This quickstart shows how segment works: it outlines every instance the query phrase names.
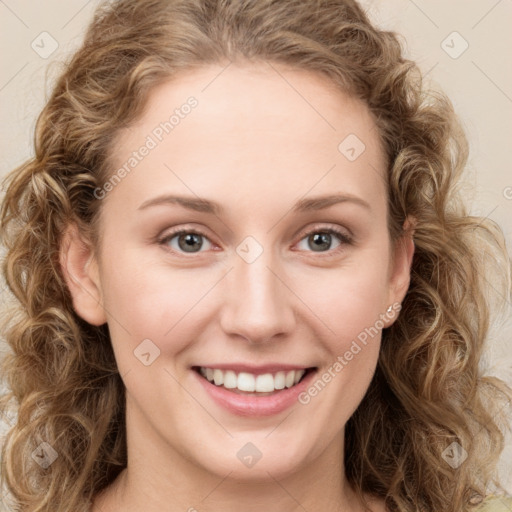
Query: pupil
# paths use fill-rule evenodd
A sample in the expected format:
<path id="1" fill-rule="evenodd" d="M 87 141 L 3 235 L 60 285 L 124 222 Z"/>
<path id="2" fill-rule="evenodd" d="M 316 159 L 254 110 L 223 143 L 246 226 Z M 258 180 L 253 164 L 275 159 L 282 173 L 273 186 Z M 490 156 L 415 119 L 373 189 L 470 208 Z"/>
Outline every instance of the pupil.
<path id="1" fill-rule="evenodd" d="M 322 233 L 318 234 L 319 233 L 312 235 L 312 239 L 314 242 L 313 246 L 313 250 L 318 251 L 318 248 L 323 249 L 328 249 L 330 245 L 331 237 L 332 236 L 328 233 Z"/>
<path id="2" fill-rule="evenodd" d="M 194 248 L 199 250 L 202 246 L 201 235 L 190 233 L 185 235 L 181 235 L 179 238 L 179 244 L 181 249 L 187 252 L 194 252 Z M 314 251 L 320 251 L 324 249 L 328 249 L 330 245 L 331 239 L 331 235 L 328 233 L 317 233 L 309 237 L 313 242 L 312 246 Z"/>
<path id="3" fill-rule="evenodd" d="M 181 249 L 187 252 L 194 252 L 194 244 L 197 244 L 197 249 L 200 249 L 202 245 L 202 242 L 200 238 L 200 235 L 191 233 L 184 235 L 179 236 L 179 245 Z M 184 243 L 181 242 L 184 241 Z"/>

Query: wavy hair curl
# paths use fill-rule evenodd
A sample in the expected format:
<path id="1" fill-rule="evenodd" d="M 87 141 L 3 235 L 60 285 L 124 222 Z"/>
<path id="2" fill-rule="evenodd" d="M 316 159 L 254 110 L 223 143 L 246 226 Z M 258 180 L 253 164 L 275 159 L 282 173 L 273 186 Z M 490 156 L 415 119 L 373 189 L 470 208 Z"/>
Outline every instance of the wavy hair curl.
<path id="1" fill-rule="evenodd" d="M 9 174 L 0 217 L 2 239 L 6 249 L 2 272 L 14 300 L 4 323 L 4 335 L 10 350 L 2 359 L 1 369 L 8 392 L 1 400 L 1 412 L 18 412 L 2 446 L 1 476 L 18 510 L 26 512 L 86 512 L 93 497 L 111 483 L 127 463 L 124 390 L 110 343 L 107 326 L 92 327 L 76 314 L 58 262 L 62 233 L 72 221 L 96 243 L 101 206 L 93 191 L 105 183 L 112 168 L 109 160 L 117 133 L 139 117 L 153 88 L 182 71 L 212 63 L 267 61 L 324 74 L 343 91 L 364 101 L 374 115 L 388 158 L 389 231 L 392 239 L 400 238 L 406 216 L 415 218 L 415 250 L 410 284 L 399 319 L 384 332 L 377 370 L 364 399 L 346 426 L 345 474 L 356 491 L 382 496 L 391 512 L 467 511 L 487 493 L 509 424 L 503 406 L 512 395 L 503 381 L 483 374 L 480 365 L 490 323 L 491 299 L 487 280 L 498 270 L 505 277 L 502 295 L 510 297 L 510 264 L 502 232 L 491 220 L 470 216 L 457 187 L 468 156 L 467 140 L 449 99 L 441 91 L 426 91 L 417 65 L 406 58 L 397 33 L 376 29 L 355 0 L 120 0 L 103 3 L 97 10 L 80 47 L 66 63 L 36 123 L 35 156 Z M 58 457 L 46 471 L 32 461 L 31 453 L 44 440 L 58 452 Z M 468 459 L 455 470 L 443 461 L 442 452 L 454 441 L 467 451 Z"/>

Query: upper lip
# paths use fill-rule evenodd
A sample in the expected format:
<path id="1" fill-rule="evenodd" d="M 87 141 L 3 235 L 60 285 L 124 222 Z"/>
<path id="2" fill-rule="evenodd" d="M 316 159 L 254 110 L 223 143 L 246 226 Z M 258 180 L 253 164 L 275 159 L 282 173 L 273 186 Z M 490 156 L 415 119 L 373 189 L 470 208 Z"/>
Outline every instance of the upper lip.
<path id="1" fill-rule="evenodd" d="M 263 365 L 256 365 L 248 363 L 209 363 L 207 364 L 194 365 L 193 368 L 197 368 L 201 367 L 224 370 L 225 371 L 230 370 L 236 373 L 245 372 L 257 375 L 269 373 L 276 373 L 280 371 L 303 370 L 310 368 L 315 368 L 311 365 L 299 365 L 272 363 Z"/>

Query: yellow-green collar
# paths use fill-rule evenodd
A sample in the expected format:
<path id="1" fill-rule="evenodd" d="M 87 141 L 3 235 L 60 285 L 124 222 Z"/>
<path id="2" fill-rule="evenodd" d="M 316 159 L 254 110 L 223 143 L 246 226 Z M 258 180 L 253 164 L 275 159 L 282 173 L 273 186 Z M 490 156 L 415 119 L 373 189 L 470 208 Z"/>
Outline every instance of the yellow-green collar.
<path id="1" fill-rule="evenodd" d="M 500 496 L 490 496 L 484 500 L 484 501 L 477 510 L 479 512 L 512 512 L 512 497 Z"/>

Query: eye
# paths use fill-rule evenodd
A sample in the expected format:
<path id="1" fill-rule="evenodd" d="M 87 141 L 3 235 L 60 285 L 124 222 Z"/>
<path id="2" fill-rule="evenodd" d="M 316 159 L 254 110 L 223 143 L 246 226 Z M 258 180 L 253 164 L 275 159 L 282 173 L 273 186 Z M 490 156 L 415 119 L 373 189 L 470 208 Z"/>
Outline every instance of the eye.
<path id="1" fill-rule="evenodd" d="M 305 242 L 308 246 L 312 248 L 312 252 L 329 252 L 331 251 L 336 252 L 342 249 L 342 245 L 347 245 L 352 243 L 351 237 L 347 234 L 335 228 L 330 227 L 328 228 L 316 228 L 313 230 L 308 232 L 301 242 Z M 331 247 L 333 240 L 333 234 L 338 240 L 338 245 L 333 248 Z"/>
<path id="2" fill-rule="evenodd" d="M 168 234 L 163 238 L 158 241 L 163 245 L 168 246 L 176 252 L 195 253 L 200 252 L 200 250 L 203 246 L 203 240 L 207 240 L 211 246 L 211 243 L 204 234 L 190 229 L 182 229 L 169 234 Z"/>
<path id="3" fill-rule="evenodd" d="M 337 252 L 343 249 L 343 245 L 348 245 L 352 243 L 352 238 L 346 233 L 333 227 L 323 228 L 318 227 L 306 233 L 305 237 L 300 240 L 299 244 L 305 242 L 311 250 L 305 249 L 308 252 Z M 208 241 L 206 250 L 211 249 L 212 244 L 209 240 L 206 235 L 198 231 L 191 229 L 183 228 L 167 234 L 157 241 L 162 245 L 168 247 L 178 253 L 188 253 L 190 254 L 199 253 L 204 246 L 204 240 Z M 339 243 L 332 249 L 333 238 L 333 234 Z"/>

